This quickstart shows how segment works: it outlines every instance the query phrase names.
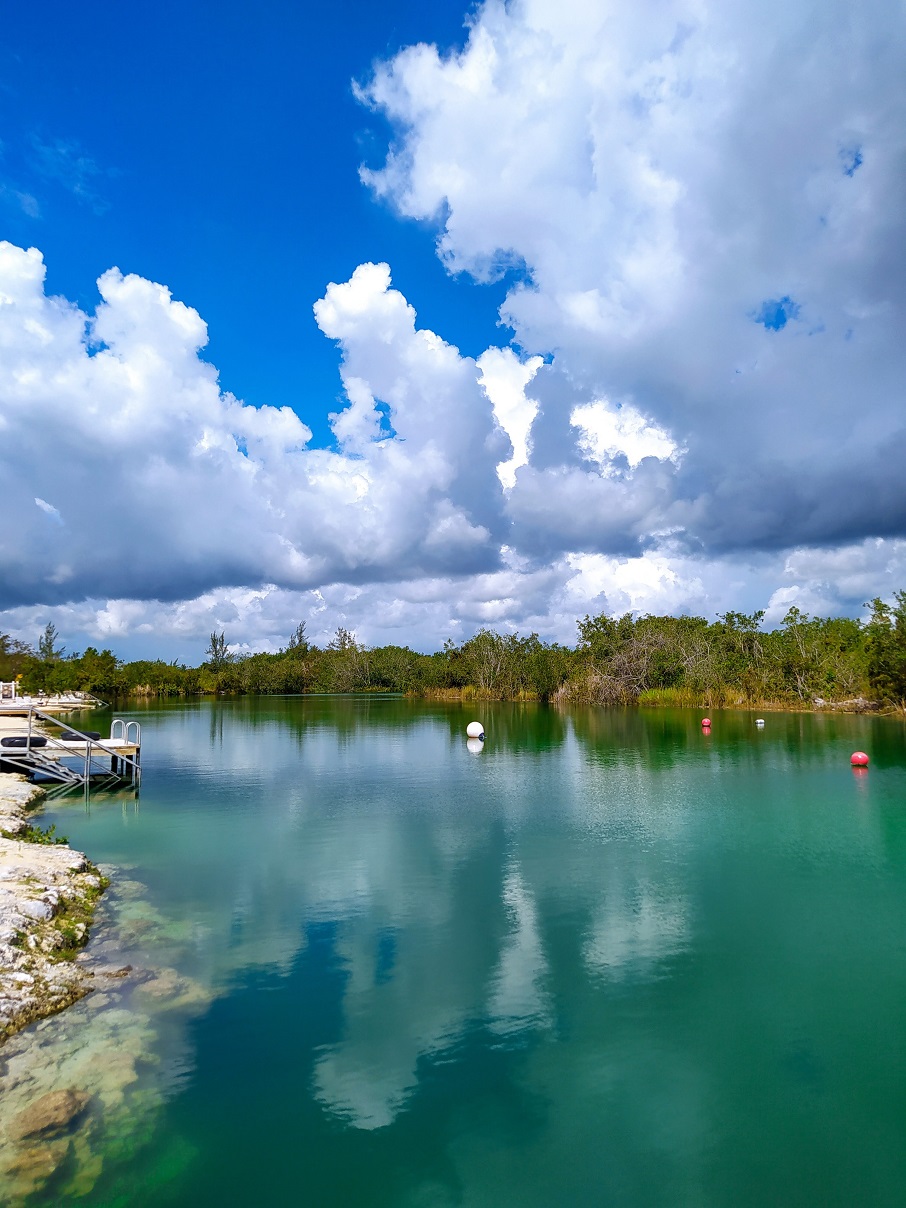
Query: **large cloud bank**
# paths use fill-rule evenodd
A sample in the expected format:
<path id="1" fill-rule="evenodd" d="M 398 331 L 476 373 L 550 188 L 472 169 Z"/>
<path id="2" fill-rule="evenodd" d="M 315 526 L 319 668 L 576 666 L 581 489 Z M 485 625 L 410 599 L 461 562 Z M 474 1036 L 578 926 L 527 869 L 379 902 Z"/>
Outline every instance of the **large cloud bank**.
<path id="1" fill-rule="evenodd" d="M 336 449 L 309 449 L 310 432 L 291 409 L 247 406 L 219 389 L 216 371 L 197 355 L 208 337 L 201 318 L 161 286 L 111 269 L 98 281 L 102 301 L 93 317 L 44 292 L 41 255 L 0 244 L 0 444 L 6 521 L 1 530 L 2 605 L 60 604 L 99 595 L 121 599 L 178 601 L 237 583 L 310 591 L 322 585 L 472 574 L 497 566 L 506 523 L 497 464 L 510 455 L 510 442 L 494 418 L 477 366 L 430 332 L 416 331 L 414 311 L 391 285 L 386 265 L 361 265 L 346 284 L 331 285 L 315 309 L 319 325 L 341 347 L 347 403 L 332 419 Z M 394 436 L 386 435 L 390 411 Z"/>
<path id="2" fill-rule="evenodd" d="M 692 549 L 770 549 L 902 532 L 906 523 L 903 306 L 906 289 L 906 116 L 904 10 L 898 4 L 583 3 L 579 0 L 529 0 L 483 7 L 464 52 L 442 60 L 433 47 L 413 47 L 379 70 L 366 94 L 403 132 L 384 168 L 365 177 L 404 214 L 420 218 L 444 215 L 439 251 L 453 269 L 486 275 L 514 262 L 525 266 L 527 281 L 511 290 L 503 310 L 521 346 L 556 357 L 534 380 L 540 402 L 531 463 L 519 475 L 509 509 L 526 545 L 631 552 L 654 532 L 672 530 Z M 589 466 L 570 431 L 575 405 L 601 399 L 638 410 L 685 449 L 682 458 L 628 465 L 618 452 L 604 467 Z"/>
<path id="3" fill-rule="evenodd" d="M 52 605 L 72 628 L 101 637 L 150 630 L 202 635 L 221 622 L 264 645 L 301 618 L 351 624 L 368 638 L 428 645 L 486 622 L 571 638 L 573 618 L 591 608 L 713 611 L 738 605 L 846 610 L 906 583 L 906 343 L 902 339 L 906 282 L 906 15 L 898 4 L 583 3 L 579 0 L 534 0 L 479 8 L 463 50 L 445 57 L 421 44 L 380 65 L 359 95 L 391 121 L 395 136 L 385 165 L 362 171 L 366 183 L 404 216 L 437 222 L 439 255 L 479 281 L 518 268 L 501 314 L 514 333 L 513 348 L 491 349 L 475 362 L 424 329 L 382 265 L 363 265 L 315 304 L 318 325 L 339 347 L 346 401 L 331 419 L 337 446 L 318 450 L 293 410 L 246 406 L 220 389 L 215 369 L 198 357 L 207 337 L 202 319 L 161 286 L 111 270 L 100 278 L 101 303 L 93 316 L 45 293 L 39 253 L 0 246 L 0 463 L 3 479 L 1 624 L 23 631 Z"/>

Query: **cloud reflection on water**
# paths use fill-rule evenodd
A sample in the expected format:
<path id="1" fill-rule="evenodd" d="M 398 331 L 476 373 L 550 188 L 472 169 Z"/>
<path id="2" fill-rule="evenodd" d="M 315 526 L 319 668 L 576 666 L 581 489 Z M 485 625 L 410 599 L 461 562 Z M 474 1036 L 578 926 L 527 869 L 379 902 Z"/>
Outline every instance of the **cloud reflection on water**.
<path id="1" fill-rule="evenodd" d="M 845 858 L 848 868 L 877 869 L 884 835 L 859 812 L 828 829 L 826 815 L 790 806 L 796 768 L 832 777 L 835 745 L 863 720 L 771 718 L 769 734 L 749 736 L 744 715 L 722 717 L 707 749 L 692 716 L 489 707 L 485 751 L 475 760 L 466 750 L 462 710 L 405 701 L 320 701 L 211 702 L 201 707 L 147 712 L 147 762 L 140 809 L 126 815 L 99 799 L 84 819 L 60 804 L 50 816 L 80 846 L 113 863 L 141 865 L 134 875 L 148 888 L 128 919 L 136 960 L 172 967 L 199 989 L 191 1004 L 175 1001 L 144 1012 L 138 1069 L 179 1069 L 175 1080 L 142 1075 L 146 1143 L 157 1145 L 148 1114 L 208 1083 L 215 1060 L 203 1040 L 221 1005 L 247 999 L 249 1019 L 256 1020 L 266 991 L 297 1022 L 286 1051 L 299 1066 L 295 1096 L 353 1132 L 372 1132 L 398 1123 L 460 1059 L 462 1051 L 523 1053 L 525 1085 L 557 1101 L 557 1077 L 597 1100 L 623 1085 L 634 1049 L 618 1037 L 614 1003 L 631 992 L 650 993 L 656 982 L 696 999 L 683 980 L 687 953 L 697 950 L 703 901 L 735 902 L 735 887 L 719 877 L 756 838 L 768 867 Z M 331 1029 L 310 1035 L 304 998 L 324 975 L 309 961 L 314 927 L 329 950 Z M 708 1087 L 693 1057 L 678 1049 L 660 1055 L 705 1117 Z M 104 1009 L 80 1013 L 79 1044 L 105 1050 Z M 58 1035 L 72 1041 L 74 1016 L 64 1015 L 41 1032 L 42 1047 Z M 758 773 L 774 775 L 770 798 L 741 797 Z M 632 1093 L 635 1127 L 654 1111 L 643 1095 Z M 113 961 L 116 938 L 107 928 L 104 953 Z M 254 1052 L 259 1042 L 252 1032 L 242 1041 Z M 842 792 L 852 787 L 845 766 Z"/>

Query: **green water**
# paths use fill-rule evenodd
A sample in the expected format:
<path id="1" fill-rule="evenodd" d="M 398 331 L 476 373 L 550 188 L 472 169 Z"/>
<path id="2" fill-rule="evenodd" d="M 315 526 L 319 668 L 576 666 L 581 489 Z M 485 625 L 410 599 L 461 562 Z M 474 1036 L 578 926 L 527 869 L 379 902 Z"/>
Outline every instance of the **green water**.
<path id="1" fill-rule="evenodd" d="M 398 699 L 321 697 L 204 702 L 142 711 L 144 778 L 137 801 L 128 792 L 52 804 L 45 816 L 80 849 L 119 868 L 88 954 L 157 971 L 150 990 L 124 978 L 93 1007 L 90 999 L 19 1040 L 48 1048 L 66 1086 L 87 1051 L 95 1079 L 125 1061 L 126 1083 L 96 1091 L 88 1139 L 27 1202 L 33 1204 L 406 1206 L 754 1206 L 902 1205 L 906 1200 L 906 728 L 900 720 L 769 714 L 761 731 L 750 713 L 716 713 L 710 737 L 691 711 L 557 711 L 540 707 L 427 705 Z M 468 751 L 463 729 L 480 715 L 488 736 L 480 754 Z M 859 776 L 848 765 L 853 749 L 870 752 L 871 770 Z"/>

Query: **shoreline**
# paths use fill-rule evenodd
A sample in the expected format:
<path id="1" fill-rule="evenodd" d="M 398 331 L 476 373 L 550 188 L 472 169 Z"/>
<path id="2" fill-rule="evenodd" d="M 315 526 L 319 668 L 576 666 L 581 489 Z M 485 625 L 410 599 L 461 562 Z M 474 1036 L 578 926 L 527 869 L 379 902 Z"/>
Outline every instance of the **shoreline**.
<path id="1" fill-rule="evenodd" d="M 526 693 L 511 697 L 503 697 L 467 686 L 462 688 L 427 689 L 403 694 L 408 698 L 444 703 L 547 704 L 554 708 L 587 707 L 606 709 L 614 708 L 650 710 L 673 709 L 806 713 L 823 715 L 832 714 L 868 715 L 890 717 L 904 716 L 904 709 L 896 705 L 887 705 L 861 697 L 835 701 L 818 698 L 810 701 L 794 700 L 749 700 L 725 698 L 721 701 L 670 699 L 666 689 L 658 699 L 658 690 L 645 690 L 651 694 L 646 700 L 644 691 L 639 698 L 622 702 L 601 702 L 577 696 L 553 696 L 546 701 L 536 695 Z"/>
<path id="2" fill-rule="evenodd" d="M 323 691 L 277 692 L 247 691 L 239 688 L 171 692 L 134 690 L 123 694 L 114 694 L 106 707 L 110 709 L 127 708 L 136 701 L 146 705 L 149 701 L 200 701 L 218 699 L 269 699 L 286 697 L 355 696 L 398 696 L 402 698 L 444 703 L 546 704 L 555 707 L 580 707 L 660 709 L 667 708 L 831 714 L 867 714 L 886 717 L 906 717 L 906 703 L 885 702 L 860 696 L 837 700 L 816 697 L 805 700 L 798 698 L 749 699 L 735 694 L 733 688 L 702 695 L 683 689 L 644 689 L 636 697 L 623 700 L 595 700 L 580 692 L 565 691 L 566 684 L 546 698 L 534 690 L 524 690 L 512 695 L 503 695 L 471 685 L 456 687 L 424 687 L 397 691 L 382 687 L 364 687 L 351 691 Z M 27 716 L 27 708 L 21 704 L 31 699 L 24 696 L 14 703 L 19 707 L 0 707 L 0 723 L 7 717 Z M 80 707 L 67 701 L 65 708 L 51 707 L 54 712 L 70 712 Z M 86 708 L 105 703 L 92 698 L 94 703 Z"/>
<path id="3" fill-rule="evenodd" d="M 67 846 L 15 837 L 28 828 L 34 836 L 45 791 L 18 774 L 0 774 L 0 828 L 14 837 L 0 837 L 0 1201 L 11 1208 L 24 1208 L 40 1195 L 42 1203 L 82 1202 L 92 1191 L 108 1164 L 120 1170 L 138 1147 L 146 1144 L 179 1066 L 182 1051 L 168 1048 L 184 1023 L 205 1010 L 217 994 L 213 988 L 182 973 L 172 961 L 193 943 L 190 935 L 174 937 L 172 922 L 152 906 L 146 886 L 129 875 L 131 866 L 93 865 L 84 854 Z"/>
<path id="4" fill-rule="evenodd" d="M 97 901 L 108 883 L 84 854 L 64 844 L 30 842 L 24 837 L 46 794 L 20 774 L 0 773 L 0 896 L 0 1046 L 16 1032 L 75 1003 L 92 990 L 93 973 L 73 959 L 86 943 Z"/>

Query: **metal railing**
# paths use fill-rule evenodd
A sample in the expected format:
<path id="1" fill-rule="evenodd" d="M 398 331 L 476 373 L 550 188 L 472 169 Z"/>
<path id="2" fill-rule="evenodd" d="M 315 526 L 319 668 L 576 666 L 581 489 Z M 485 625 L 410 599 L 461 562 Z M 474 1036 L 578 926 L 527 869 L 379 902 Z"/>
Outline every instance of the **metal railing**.
<path id="1" fill-rule="evenodd" d="M 81 783 L 88 785 L 92 775 L 92 760 L 106 755 L 111 759 L 110 769 L 105 778 L 125 779 L 120 770 L 130 769 L 131 783 L 138 784 L 140 780 L 141 727 L 137 721 L 113 719 L 109 741 L 124 741 L 135 748 L 134 756 L 127 755 L 117 747 L 108 746 L 105 741 L 88 735 L 53 715 L 31 705 L 29 709 L 25 746 L 0 748 L 0 759 L 26 771 L 40 770 L 51 777 L 70 784 Z M 56 726 L 66 734 L 74 736 L 71 740 L 45 732 L 39 735 L 35 730 L 34 721 L 36 717 L 46 724 Z M 63 757 L 82 762 L 82 774 L 60 761 Z M 43 753 L 52 750 L 58 758 L 50 759 Z M 79 744 L 74 748 L 69 745 L 70 741 Z M 33 741 L 39 738 L 43 741 L 37 744 Z"/>

